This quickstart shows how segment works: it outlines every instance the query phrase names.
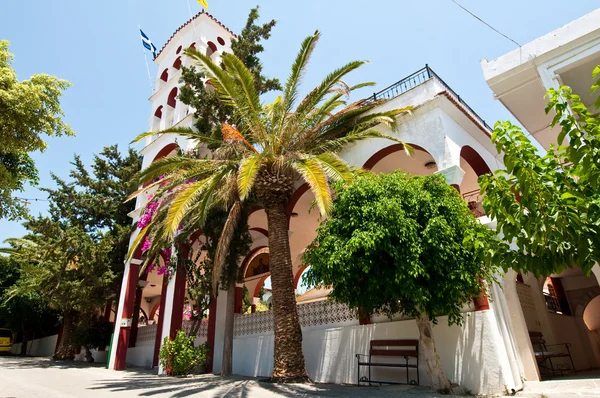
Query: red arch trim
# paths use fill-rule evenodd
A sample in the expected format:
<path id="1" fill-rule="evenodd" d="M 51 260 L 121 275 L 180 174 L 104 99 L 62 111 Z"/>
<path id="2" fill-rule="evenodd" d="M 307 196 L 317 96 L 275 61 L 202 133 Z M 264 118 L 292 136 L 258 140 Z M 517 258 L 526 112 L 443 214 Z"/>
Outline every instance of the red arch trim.
<path id="1" fill-rule="evenodd" d="M 243 270 L 243 275 L 245 275 L 249 264 L 255 253 L 262 249 L 267 248 L 269 247 L 267 246 L 262 245 L 264 246 L 259 246 L 251 250 L 248 254 L 244 259 L 242 263 L 241 269 Z"/>
<path id="2" fill-rule="evenodd" d="M 492 174 L 491 170 L 487 164 L 481 156 L 470 146 L 466 145 L 461 148 L 460 156 L 473 168 L 478 177 L 485 174 Z"/>
<path id="3" fill-rule="evenodd" d="M 362 168 L 366 170 L 370 170 L 380 161 L 387 156 L 395 152 L 404 151 L 404 144 L 394 144 L 384 148 L 380 150 L 371 156 L 365 163 Z M 409 145 L 415 150 L 423 151 L 429 153 L 425 149 L 417 145 L 411 144 Z"/>
<path id="4" fill-rule="evenodd" d="M 160 302 L 157 302 L 152 309 L 148 318 L 148 320 L 149 320 L 153 319 L 156 314 L 156 313 L 160 307 Z"/>
<path id="5" fill-rule="evenodd" d="M 258 297 L 260 292 L 260 290 L 266 280 L 270 275 L 270 272 L 268 275 L 264 276 L 260 279 L 258 284 L 256 285 L 253 297 Z"/>
<path id="6" fill-rule="evenodd" d="M 168 68 L 164 70 L 159 78 L 165 82 L 169 81 L 168 80 Z"/>
<path id="7" fill-rule="evenodd" d="M 253 227 L 248 229 L 250 230 L 248 231 L 254 231 L 258 232 L 262 234 L 266 237 L 268 237 L 268 231 L 266 229 L 258 227 Z"/>
<path id="8" fill-rule="evenodd" d="M 294 289 L 297 289 L 300 278 L 302 274 L 306 269 L 308 266 L 309 265 L 304 265 L 300 267 L 296 274 L 294 278 Z"/>

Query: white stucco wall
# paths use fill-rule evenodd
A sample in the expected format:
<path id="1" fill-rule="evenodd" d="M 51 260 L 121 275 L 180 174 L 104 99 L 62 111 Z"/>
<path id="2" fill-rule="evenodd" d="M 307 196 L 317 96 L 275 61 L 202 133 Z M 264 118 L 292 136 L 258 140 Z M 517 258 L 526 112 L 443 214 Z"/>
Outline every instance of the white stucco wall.
<path id="1" fill-rule="evenodd" d="M 501 392 L 506 388 L 513 388 L 510 368 L 501 334 L 497 327 L 493 310 L 466 313 L 464 326 L 447 326 L 447 317 L 440 317 L 438 325 L 433 329 L 437 347 L 445 373 L 451 380 L 476 393 L 485 394 Z M 414 319 L 404 321 L 388 322 L 362 326 L 345 324 L 303 328 L 303 348 L 308 373 L 314 382 L 345 383 L 355 384 L 357 380 L 357 364 L 355 353 L 368 353 L 369 341 L 373 339 L 418 339 L 418 330 Z M 234 338 L 234 355 L 233 372 L 240 375 L 253 376 L 270 376 L 273 364 L 273 333 L 238 336 Z M 379 380 L 404 381 L 405 369 L 372 368 L 372 377 Z M 429 385 L 422 359 L 420 365 L 420 380 L 422 385 Z M 413 371 L 410 378 L 416 378 Z"/>
<path id="2" fill-rule="evenodd" d="M 42 356 L 46 357 L 54 355 L 55 350 L 57 342 L 58 335 L 52 335 L 46 337 L 29 341 L 26 354 L 33 356 Z M 12 345 L 11 352 L 15 354 L 19 354 L 21 349 L 21 343 Z"/>

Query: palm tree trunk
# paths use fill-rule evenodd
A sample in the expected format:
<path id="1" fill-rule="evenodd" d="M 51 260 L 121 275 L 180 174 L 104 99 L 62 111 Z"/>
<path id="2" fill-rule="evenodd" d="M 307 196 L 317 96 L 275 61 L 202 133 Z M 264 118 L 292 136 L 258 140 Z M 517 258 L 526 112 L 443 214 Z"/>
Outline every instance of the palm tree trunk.
<path id="1" fill-rule="evenodd" d="M 291 256 L 288 232 L 287 204 L 282 201 L 273 201 L 265 206 L 268 221 L 270 266 L 272 286 L 274 319 L 274 365 L 272 377 L 276 381 L 288 382 L 293 381 L 304 382 L 308 380 L 302 346 L 302 335 L 295 299 Z"/>
<path id="2" fill-rule="evenodd" d="M 225 329 L 222 365 L 221 376 L 232 376 L 232 365 L 233 343 L 234 316 L 235 308 L 235 300 L 236 282 L 235 278 L 231 278 L 229 282 L 228 288 L 226 308 Z"/>
<path id="3" fill-rule="evenodd" d="M 75 348 L 72 342 L 73 332 L 75 331 L 76 325 L 77 311 L 65 311 L 63 318 L 63 331 L 59 345 L 53 357 L 54 359 L 65 360 L 69 359 L 70 360 L 74 359 L 75 355 Z"/>
<path id="4" fill-rule="evenodd" d="M 419 351 L 422 353 L 427 372 L 429 376 L 431 384 L 431 388 L 439 392 L 447 393 L 451 393 L 451 386 L 449 381 L 445 375 L 441 366 L 439 354 L 437 353 L 435 343 L 432 332 L 431 323 L 426 314 L 421 314 L 416 320 L 419 331 Z"/>

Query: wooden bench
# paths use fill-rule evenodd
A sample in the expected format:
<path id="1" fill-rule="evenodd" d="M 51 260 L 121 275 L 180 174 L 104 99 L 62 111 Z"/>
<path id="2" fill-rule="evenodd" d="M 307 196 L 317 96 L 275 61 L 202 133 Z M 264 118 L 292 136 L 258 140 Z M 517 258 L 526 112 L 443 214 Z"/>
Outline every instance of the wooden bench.
<path id="1" fill-rule="evenodd" d="M 550 371 L 553 377 L 557 375 L 557 374 L 562 375 L 566 372 L 575 372 L 574 364 L 571 356 L 569 343 L 547 344 L 541 332 L 529 332 L 529 334 L 534 351 L 535 356 L 538 367 L 541 373 L 543 369 Z M 569 358 L 572 367 L 570 370 L 567 365 L 557 365 L 552 362 L 552 358 Z M 558 351 L 549 350 L 548 347 L 561 347 Z"/>
<path id="2" fill-rule="evenodd" d="M 418 340 L 371 340 L 369 354 L 356 354 L 358 365 L 358 386 L 362 383 L 367 383 L 371 386 L 371 383 L 388 384 L 404 384 L 419 385 L 419 376 L 418 365 L 419 361 L 418 348 Z M 391 367 L 406 368 L 406 382 L 404 383 L 371 380 L 371 367 Z M 381 362 L 373 361 L 373 357 L 397 357 L 404 358 L 403 362 L 398 361 L 394 362 Z M 368 367 L 368 377 L 360 377 L 360 370 L 362 366 Z M 417 377 L 416 381 L 410 379 L 409 373 L 409 369 L 416 369 Z M 414 359 L 411 364 L 410 358 Z"/>

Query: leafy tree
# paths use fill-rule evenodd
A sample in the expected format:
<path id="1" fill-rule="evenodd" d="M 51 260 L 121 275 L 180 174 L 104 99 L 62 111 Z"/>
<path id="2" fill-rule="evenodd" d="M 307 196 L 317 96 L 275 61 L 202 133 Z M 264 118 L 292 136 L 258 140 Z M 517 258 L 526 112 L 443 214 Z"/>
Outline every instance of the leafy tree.
<path id="1" fill-rule="evenodd" d="M 132 190 L 131 179 L 142 164 L 139 156 L 130 150 L 126 156 L 121 156 L 116 146 L 106 148 L 95 157 L 91 173 L 87 171 L 80 158 L 75 155 L 70 181 L 66 181 L 53 174 L 53 178 L 57 185 L 57 189 L 44 189 L 49 195 L 49 216 L 33 218 L 25 223 L 28 233 L 23 239 L 7 239 L 12 248 L 7 250 L 20 265 L 20 278 L 10 291 L 10 297 L 38 292 L 51 307 L 63 312 L 63 334 L 55 357 L 62 359 L 74 357 L 74 349 L 72 339 L 73 333 L 78 326 L 85 327 L 87 323 L 92 322 L 94 313 L 119 292 L 119 281 L 123 271 L 123 261 L 127 253 L 127 246 L 132 227 L 127 214 L 133 210 L 134 203 L 123 203 Z"/>
<path id="2" fill-rule="evenodd" d="M 92 349 L 98 349 L 104 347 L 110 343 L 110 339 L 114 328 L 111 323 L 97 317 L 91 317 L 85 322 L 81 322 L 73 334 L 73 343 L 84 347 L 86 351 L 85 359 L 89 362 L 95 362 L 91 352 Z"/>
<path id="3" fill-rule="evenodd" d="M 45 336 L 54 333 L 59 323 L 59 314 L 49 308 L 46 302 L 38 292 L 32 291 L 23 292 L 9 299 L 8 293 L 18 281 L 20 276 L 20 268 L 19 263 L 9 256 L 0 256 L 0 325 L 11 329 L 14 335 L 22 336 L 21 355 L 25 355 L 28 342 L 30 338 L 38 336 Z"/>
<path id="4" fill-rule="evenodd" d="M 549 99 L 546 112 L 555 114 L 551 126 L 560 130 L 556 143 L 545 153 L 540 153 L 521 130 L 509 122 L 497 122 L 492 137 L 500 154 L 502 154 L 506 169 L 497 171 L 493 176 L 484 176 L 480 178 L 481 192 L 485 194 L 483 204 L 488 215 L 496 220 L 506 242 L 514 242 L 519 250 L 509 250 L 507 245 L 494 253 L 494 261 L 506 268 L 531 272 L 537 277 L 560 273 L 563 269 L 578 266 L 587 274 L 600 259 L 600 192 L 599 188 L 600 166 L 600 120 L 596 111 L 590 112 L 578 96 L 568 87 L 564 86 L 557 90 L 551 88 L 546 95 Z M 592 86 L 591 93 L 595 92 L 600 85 L 600 80 Z M 593 77 L 597 78 L 600 73 L 600 66 L 594 69 Z M 600 106 L 600 97 L 594 106 Z M 566 138 L 568 143 L 563 145 Z"/>
<path id="5" fill-rule="evenodd" d="M 27 80 L 19 81 L 11 65 L 13 57 L 9 50 L 9 41 L 0 40 L 0 202 L 0 218 L 7 217 L 12 220 L 25 216 L 27 212 L 23 202 L 11 196 L 14 191 L 23 191 L 26 182 L 34 185 L 38 183 L 38 173 L 29 153 L 36 151 L 43 151 L 46 147 L 43 136 L 75 135 L 71 129 L 62 119 L 64 115 L 59 103 L 59 99 L 63 91 L 70 86 L 69 82 L 44 74 L 36 74 Z"/>
<path id="6" fill-rule="evenodd" d="M 12 247 L 11 256 L 20 263 L 21 273 L 20 279 L 8 292 L 9 298 L 38 292 L 48 303 L 50 307 L 63 312 L 63 332 L 55 355 L 56 359 L 74 359 L 75 349 L 72 339 L 78 323 L 87 321 L 106 301 L 107 296 L 116 274 L 111 270 L 108 258 L 114 242 L 110 238 L 95 240 L 78 226 L 62 230 L 59 224 L 48 219 L 39 219 L 34 223 L 28 223 L 27 227 L 30 232 L 22 239 L 11 239 L 7 240 Z"/>
<path id="7" fill-rule="evenodd" d="M 436 324 L 438 316 L 447 316 L 449 325 L 463 323 L 462 309 L 476 297 L 487 292 L 482 280 L 492 282 L 495 268 L 485 261 L 485 250 L 495 244 L 495 233 L 482 225 L 473 217 L 466 204 L 453 188 L 446 184 L 443 176 L 410 177 L 400 171 L 387 175 L 364 174 L 348 187 L 339 187 L 331 216 L 318 228 L 317 237 L 304 254 L 303 261 L 311 265 L 305 277 L 312 286 L 322 284 L 333 288 L 330 298 L 368 313 L 400 314 L 415 318 L 419 329 L 419 344 L 433 389 L 449 391 L 451 385 L 443 372 L 436 349 L 431 324 Z"/>
<path id="8" fill-rule="evenodd" d="M 352 168 L 334 154 L 345 146 L 365 139 L 379 137 L 399 141 L 393 137 L 382 134 L 374 128 L 381 123 L 395 129 L 397 116 L 407 110 L 399 109 L 377 112 L 380 101 L 369 102 L 359 101 L 347 104 L 345 98 L 355 90 L 373 83 L 365 83 L 350 87 L 343 82 L 345 76 L 362 65 L 362 61 L 352 62 L 332 72 L 303 99 L 299 101 L 299 85 L 320 34 L 316 33 L 304 40 L 282 95 L 271 104 L 261 105 L 254 76 L 238 58 L 226 53 L 222 58 L 224 69 L 206 56 L 192 49 L 184 51 L 204 70 L 223 102 L 232 107 L 231 124 L 222 124 L 222 141 L 187 129 L 169 129 L 162 132 L 176 134 L 207 144 L 219 143 L 211 158 L 196 159 L 182 156 L 158 160 L 140 173 L 140 181 L 149 181 L 161 175 L 166 174 L 155 196 L 168 199 L 164 204 L 165 211 L 140 232 L 141 237 L 153 230 L 160 241 L 172 236 L 188 221 L 203 223 L 212 204 L 225 200 L 230 206 L 229 215 L 217 248 L 213 273 L 217 275 L 231 242 L 233 230 L 241 218 L 243 203 L 253 191 L 266 212 L 268 221 L 275 330 L 275 351 L 273 379 L 283 381 L 307 379 L 302 348 L 302 337 L 295 301 L 289 240 L 287 207 L 296 182 L 300 180 L 309 183 L 321 213 L 327 214 L 331 207 L 330 181 L 350 181 L 354 175 Z M 135 139 L 140 140 L 150 133 L 145 133 Z"/>

